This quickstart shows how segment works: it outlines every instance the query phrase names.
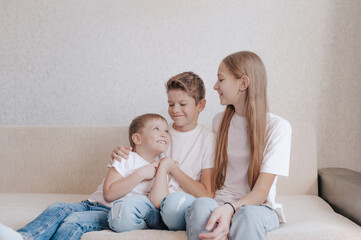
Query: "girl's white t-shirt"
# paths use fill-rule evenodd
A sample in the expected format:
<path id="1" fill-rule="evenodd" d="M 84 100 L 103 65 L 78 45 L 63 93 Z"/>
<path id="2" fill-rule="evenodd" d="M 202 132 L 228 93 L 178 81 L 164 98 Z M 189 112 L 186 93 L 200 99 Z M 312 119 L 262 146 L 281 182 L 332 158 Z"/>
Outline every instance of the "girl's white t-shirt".
<path id="1" fill-rule="evenodd" d="M 108 167 L 114 167 L 117 172 L 124 178 L 131 174 L 141 167 L 150 164 L 149 162 L 144 159 L 139 155 L 135 152 L 130 152 L 129 158 L 126 160 L 118 161 L 114 159 L 114 163 L 112 165 L 108 165 Z M 141 195 L 148 195 L 151 190 L 154 180 L 143 181 L 136 185 L 129 193 L 124 196 Z M 107 202 L 104 198 L 103 194 L 103 190 L 104 178 L 102 184 L 98 186 L 97 190 L 89 196 L 88 200 L 91 202 L 96 202 L 108 207 L 112 207 L 112 202 Z"/>
<path id="2" fill-rule="evenodd" d="M 227 174 L 223 187 L 216 192 L 214 200 L 219 204 L 224 204 L 224 202 L 230 202 L 237 201 L 250 192 L 247 175 L 250 154 L 249 149 L 249 144 L 247 132 L 247 119 L 234 114 L 231 120 L 228 132 L 228 149 L 227 147 L 228 157 Z M 289 172 L 289 166 L 292 130 L 288 121 L 271 113 L 267 113 L 267 120 L 268 134 L 264 154 L 264 158 L 261 167 L 261 172 L 270 173 L 283 176 L 288 176 Z M 286 222 L 281 203 L 275 203 L 277 175 L 271 187 L 271 188 L 265 204 L 275 210 L 279 218 L 279 222 Z M 212 123 L 213 131 L 217 132 L 223 116 L 223 112 L 217 114 L 214 118 Z"/>

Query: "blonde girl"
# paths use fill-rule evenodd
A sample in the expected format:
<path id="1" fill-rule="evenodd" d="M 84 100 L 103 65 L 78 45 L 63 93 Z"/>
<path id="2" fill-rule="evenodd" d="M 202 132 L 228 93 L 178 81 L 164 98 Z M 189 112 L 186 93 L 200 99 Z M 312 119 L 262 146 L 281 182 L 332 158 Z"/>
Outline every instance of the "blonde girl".
<path id="1" fill-rule="evenodd" d="M 267 80 L 265 67 L 261 59 L 254 52 L 242 51 L 227 56 L 221 63 L 218 70 L 218 79 L 213 88 L 218 92 L 221 104 L 226 106 L 225 111 L 216 115 L 212 121 L 213 129 L 217 134 L 216 152 L 213 175 L 212 188 L 216 193 L 214 199 L 208 198 L 198 198 L 188 210 L 186 215 L 187 227 L 187 234 L 190 239 L 265 239 L 266 233 L 279 227 L 279 222 L 284 222 L 285 218 L 282 209 L 282 205 L 275 202 L 277 175 L 288 176 L 291 141 L 291 126 L 286 120 L 269 112 L 267 101 Z"/>

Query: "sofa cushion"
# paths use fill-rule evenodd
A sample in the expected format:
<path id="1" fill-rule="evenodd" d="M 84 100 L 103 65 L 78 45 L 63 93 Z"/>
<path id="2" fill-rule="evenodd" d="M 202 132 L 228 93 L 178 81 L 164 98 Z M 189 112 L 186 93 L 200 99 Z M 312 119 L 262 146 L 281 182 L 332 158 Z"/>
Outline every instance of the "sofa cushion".
<path id="1" fill-rule="evenodd" d="M 292 196 L 279 196 L 277 200 L 283 204 L 285 213 L 287 220 L 287 224 L 281 224 L 280 228 L 269 233 L 266 238 L 267 240 L 286 239 L 298 240 L 299 239 L 351 239 L 360 239 L 361 233 L 361 227 L 344 217 L 334 212 L 330 206 L 319 197 L 311 195 L 294 195 Z M 50 204 L 56 202 L 78 202 L 85 199 L 88 195 L 58 194 L 28 194 L 6 193 L 0 193 L 0 222 L 12 228 L 17 229 L 25 225 L 32 220 L 44 210 Z M 186 239 L 186 235 L 184 231 L 173 232 L 169 231 L 148 230 L 144 231 L 135 231 L 123 233 L 116 233 L 109 230 L 106 231 L 86 233 L 81 239 L 86 240 L 110 239 L 125 240 L 142 239 L 153 240 L 158 240 L 162 239 L 173 240 L 181 240 Z"/>

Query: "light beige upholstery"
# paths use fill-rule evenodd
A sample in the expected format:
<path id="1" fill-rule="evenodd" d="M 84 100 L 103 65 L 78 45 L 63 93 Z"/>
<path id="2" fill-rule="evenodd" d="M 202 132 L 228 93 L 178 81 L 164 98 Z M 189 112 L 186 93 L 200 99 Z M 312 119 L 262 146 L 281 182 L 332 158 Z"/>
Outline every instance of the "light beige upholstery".
<path id="1" fill-rule="evenodd" d="M 16 229 L 23 226 L 34 218 L 51 203 L 58 202 L 78 202 L 86 198 L 88 194 L 93 192 L 106 174 L 106 166 L 111 152 L 117 144 L 128 144 L 126 125 L 100 127 L 0 127 L 0 222 Z M 349 220 L 334 212 L 327 203 L 317 196 L 317 168 L 316 137 L 311 126 L 291 123 L 293 130 L 290 171 L 290 177 L 280 177 L 278 183 L 278 200 L 283 204 L 286 217 L 288 222 L 276 230 L 269 233 L 266 239 L 361 239 L 360 227 Z M 120 234 L 109 231 L 93 232 L 85 234 L 82 239 L 92 240 L 99 239 L 166 239 L 173 240 L 187 239 L 184 231 L 175 232 L 165 231 L 147 230 L 145 231 L 134 231 Z"/>

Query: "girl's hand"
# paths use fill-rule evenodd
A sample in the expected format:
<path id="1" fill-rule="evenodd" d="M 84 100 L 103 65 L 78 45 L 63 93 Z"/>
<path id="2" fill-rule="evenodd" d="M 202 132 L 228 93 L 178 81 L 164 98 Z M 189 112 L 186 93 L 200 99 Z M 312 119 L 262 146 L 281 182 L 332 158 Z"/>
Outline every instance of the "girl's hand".
<path id="1" fill-rule="evenodd" d="M 129 146 L 125 147 L 121 145 L 120 145 L 116 147 L 111 154 L 111 156 L 109 162 L 111 166 L 114 162 L 113 158 L 114 159 L 120 161 L 121 161 L 123 157 L 123 159 L 128 159 L 130 152 L 132 149 L 133 148 Z"/>
<path id="2" fill-rule="evenodd" d="M 144 180 L 150 180 L 154 177 L 159 164 L 159 162 L 154 162 L 150 164 L 148 164 L 142 167 L 137 170 L 138 172 Z"/>
<path id="3" fill-rule="evenodd" d="M 223 205 L 216 208 L 211 215 L 206 226 L 206 230 L 209 231 L 213 230 L 212 232 L 200 234 L 198 239 L 211 239 L 220 240 L 227 239 L 230 228 L 231 221 L 233 216 L 233 210 L 231 206 L 227 205 Z"/>
<path id="4" fill-rule="evenodd" d="M 178 162 L 169 157 L 165 157 L 160 160 L 160 166 L 166 170 L 168 174 L 170 172 L 177 167 L 178 167 Z"/>

